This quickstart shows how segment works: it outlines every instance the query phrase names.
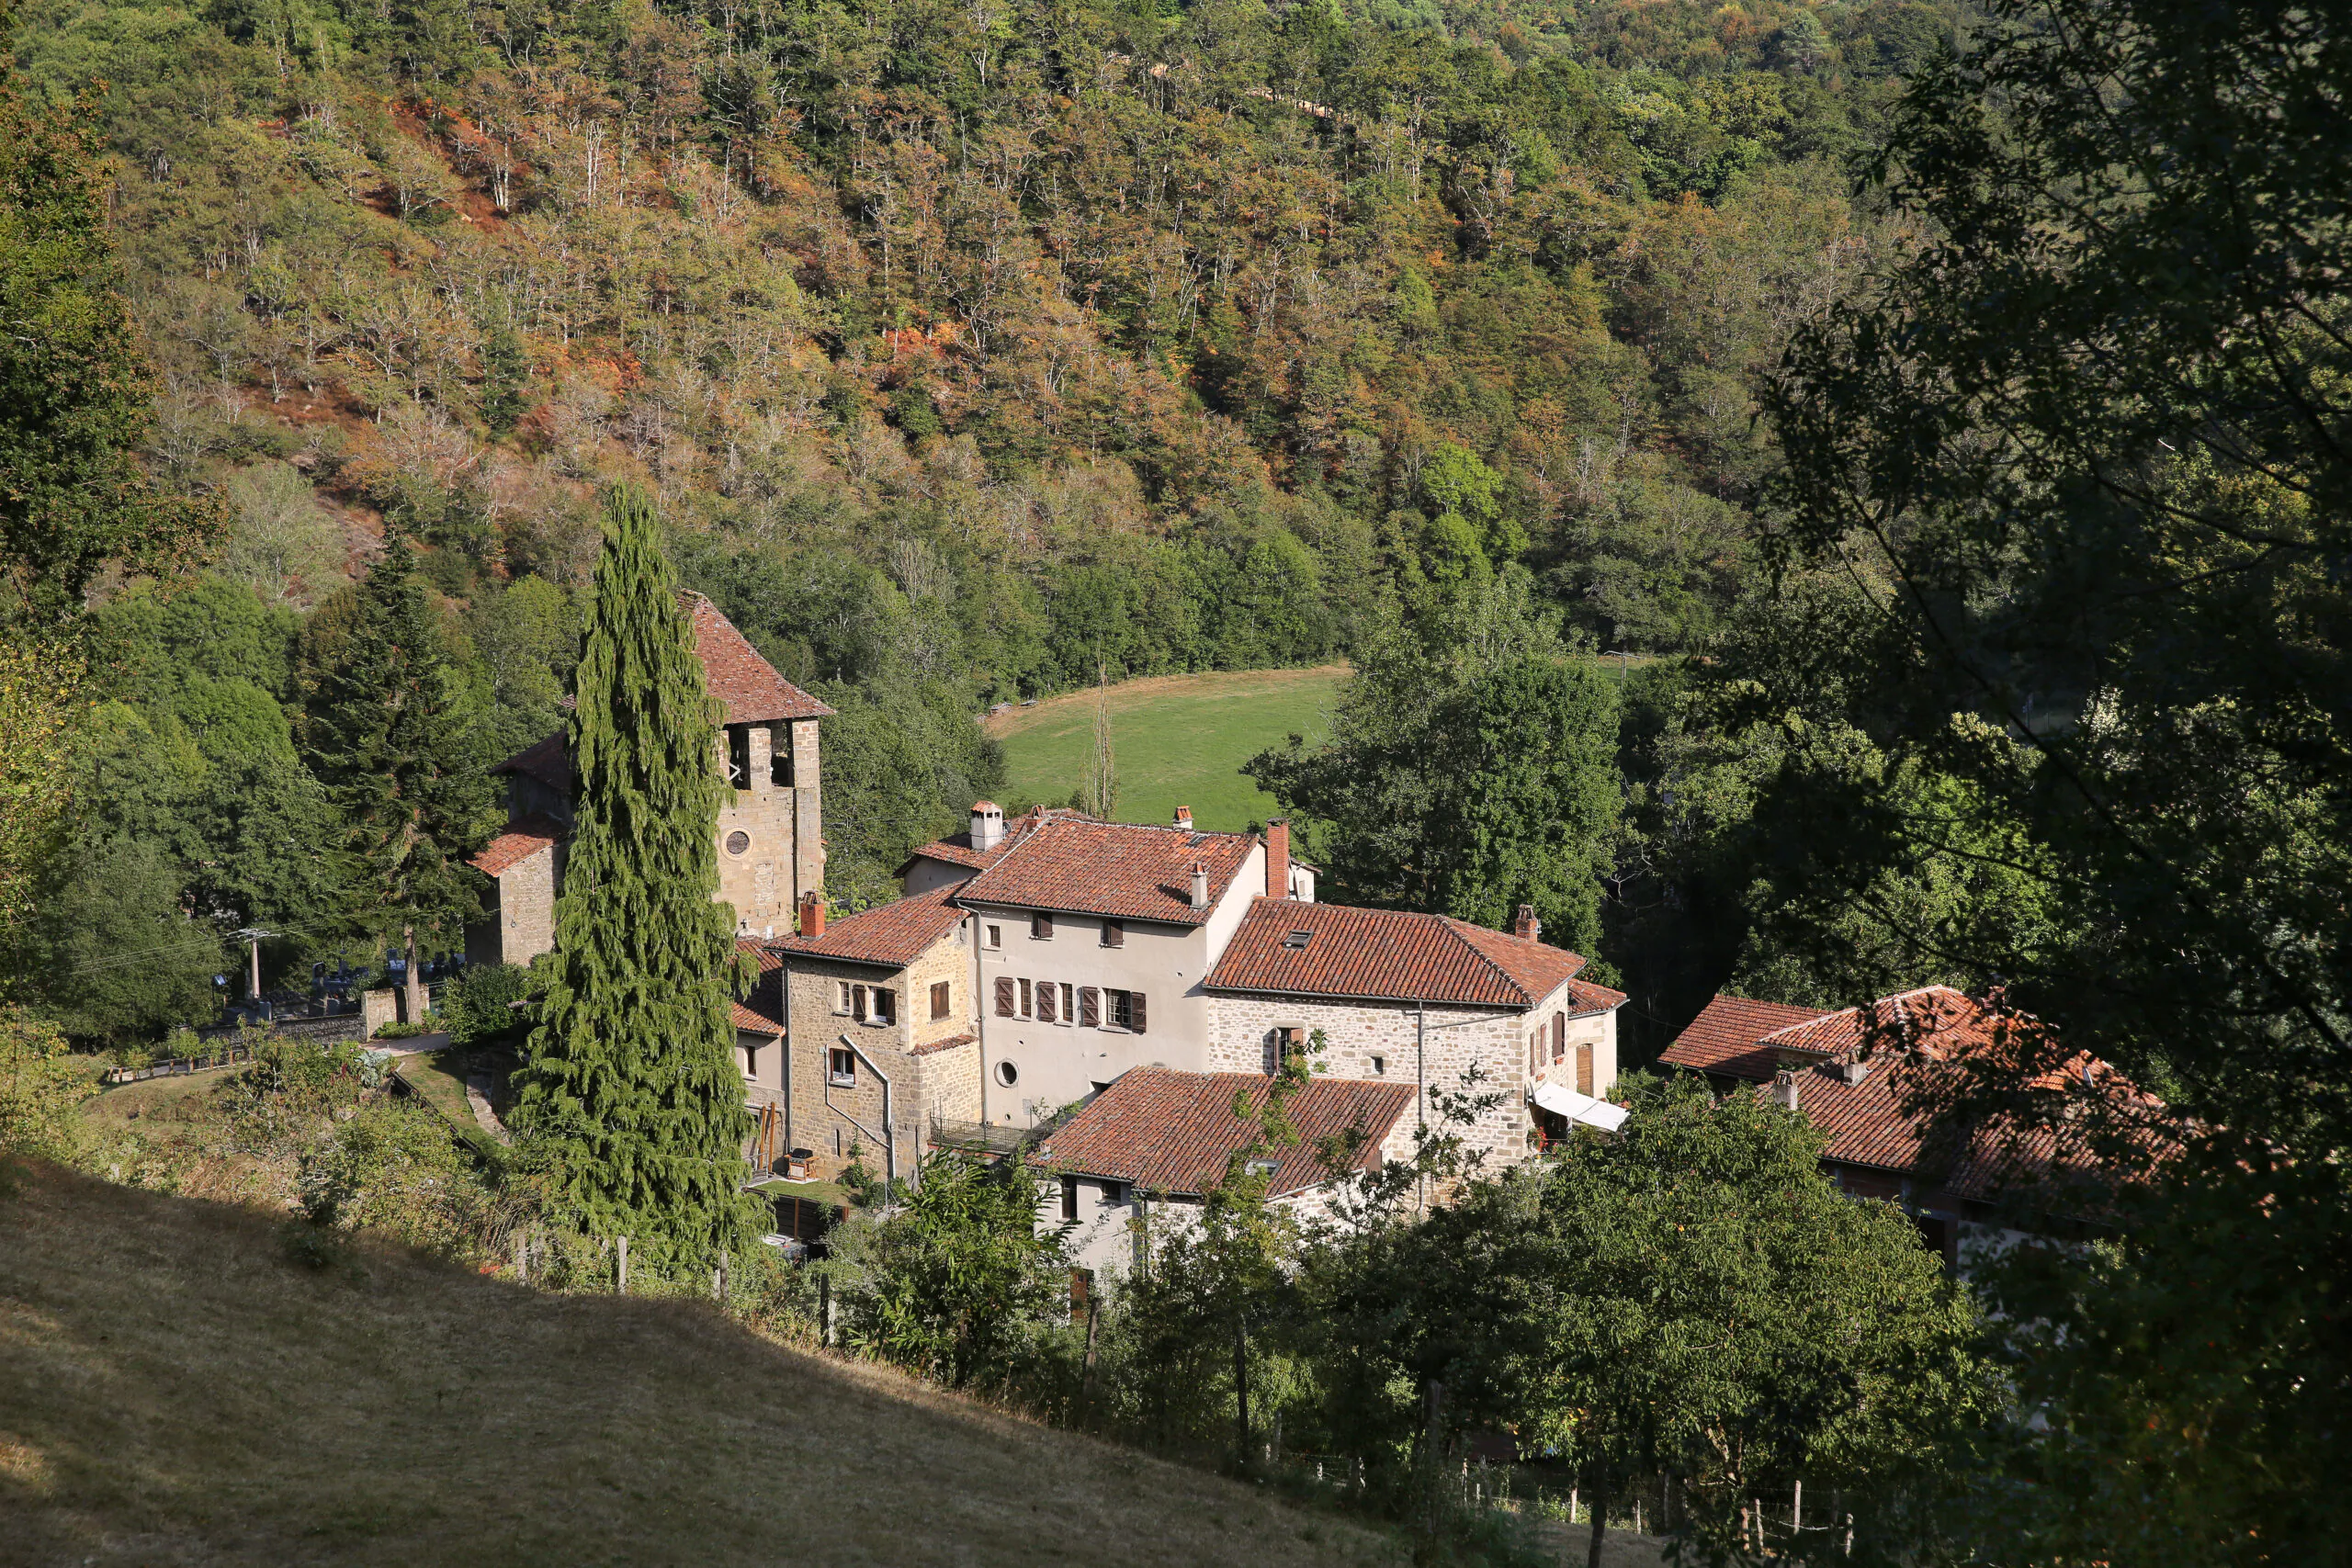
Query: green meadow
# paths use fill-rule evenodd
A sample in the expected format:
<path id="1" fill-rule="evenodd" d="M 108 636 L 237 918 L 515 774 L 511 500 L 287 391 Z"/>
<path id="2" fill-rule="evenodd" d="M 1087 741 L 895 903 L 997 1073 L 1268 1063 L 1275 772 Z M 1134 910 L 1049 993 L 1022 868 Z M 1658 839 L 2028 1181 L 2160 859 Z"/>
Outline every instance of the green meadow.
<path id="1" fill-rule="evenodd" d="M 1115 684 L 1107 690 L 1119 790 L 1114 816 L 1134 822 L 1169 822 L 1179 804 L 1191 807 L 1196 823 L 1205 829 L 1236 831 L 1279 811 L 1278 804 L 1238 771 L 1250 758 L 1295 732 L 1316 741 L 1328 732 L 1330 710 L 1348 669 L 1335 666 L 1149 678 Z M 1002 742 L 1007 755 L 1009 804 L 1065 804 L 1084 779 L 1091 755 L 1097 693 L 1089 691 L 1055 697 L 984 720 L 986 729 Z"/>

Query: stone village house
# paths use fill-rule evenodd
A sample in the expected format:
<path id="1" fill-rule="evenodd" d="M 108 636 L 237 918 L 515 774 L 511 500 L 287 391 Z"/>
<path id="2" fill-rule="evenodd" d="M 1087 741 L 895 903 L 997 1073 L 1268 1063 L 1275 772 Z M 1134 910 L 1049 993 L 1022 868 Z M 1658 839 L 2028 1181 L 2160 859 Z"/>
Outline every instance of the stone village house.
<path id="1" fill-rule="evenodd" d="M 2017 1032 L 2043 1027 L 1947 987 L 1933 986 L 1883 998 L 1858 1007 L 1830 1011 L 1718 994 L 1661 1056 L 1662 1065 L 1703 1074 L 1718 1092 L 1755 1092 L 1808 1118 L 1828 1139 L 1820 1160 L 1826 1175 L 1849 1195 L 1894 1201 L 1911 1216 L 1927 1244 L 1958 1269 L 1983 1248 L 2000 1247 L 2025 1228 L 2068 1230 L 2082 1217 L 2045 1207 L 2067 1202 L 2069 1189 L 2097 1183 L 2101 1161 L 2096 1152 L 2069 1133 L 2068 1118 L 2022 1128 L 1999 1119 L 1946 1131 L 1908 1103 L 1909 1093 L 1965 1058 L 2014 1056 Z M 2061 1071 L 2019 1085 L 2025 1093 L 2058 1097 L 2097 1096 L 2133 1115 L 2161 1113 L 2162 1105 L 2086 1053 L 2077 1053 Z"/>

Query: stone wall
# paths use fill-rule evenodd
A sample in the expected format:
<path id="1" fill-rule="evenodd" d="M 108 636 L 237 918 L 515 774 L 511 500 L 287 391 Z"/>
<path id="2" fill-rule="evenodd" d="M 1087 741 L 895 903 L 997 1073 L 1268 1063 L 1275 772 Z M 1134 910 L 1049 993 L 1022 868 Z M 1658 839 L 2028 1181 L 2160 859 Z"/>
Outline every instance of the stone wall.
<path id="1" fill-rule="evenodd" d="M 785 990 L 790 1057 L 788 1111 L 794 1145 L 813 1150 L 820 1175 L 837 1175 L 853 1140 L 869 1148 L 868 1168 L 882 1173 L 883 1093 L 875 1067 L 888 1077 L 899 1174 L 911 1176 L 933 1120 L 982 1120 L 981 1055 L 972 1021 L 969 958 L 961 925 L 899 971 L 797 955 L 787 958 Z M 888 1024 L 863 1021 L 840 1007 L 839 987 L 843 984 L 889 989 L 896 1002 L 896 1018 Z M 845 1035 L 864 1054 L 852 1086 L 831 1083 L 831 1055 Z M 931 1018 L 930 987 L 936 982 L 948 985 L 950 1006 L 945 1018 Z"/>
<path id="2" fill-rule="evenodd" d="M 770 760 L 777 740 L 767 726 L 749 728 L 749 772 L 744 787 L 724 791 L 717 828 L 721 899 L 733 907 L 738 929 L 765 934 L 786 931 L 795 916 L 798 894 L 805 889 L 822 890 L 821 847 L 810 853 L 806 841 L 821 838 L 815 720 L 794 725 L 795 736 L 784 742 L 792 759 L 792 785 L 775 784 Z M 722 778 L 726 777 L 726 734 L 721 732 L 717 754 Z"/>
<path id="3" fill-rule="evenodd" d="M 1424 1086 L 1418 1113 L 1439 1124 L 1444 1120 L 1433 1096 L 1464 1089 L 1465 1075 L 1475 1066 L 1482 1076 L 1473 1091 L 1481 1095 L 1501 1093 L 1500 1102 L 1483 1111 L 1461 1132 L 1469 1146 L 1483 1153 L 1490 1171 L 1529 1156 L 1533 1122 L 1526 1102 L 1525 1013 L 1432 1006 L 1427 1010 L 1425 1037 L 1419 1011 L 1397 1004 L 1350 1003 L 1319 998 L 1221 995 L 1211 998 L 1211 1071 L 1264 1073 L 1271 1070 L 1278 1031 L 1322 1031 L 1327 1040 L 1318 1063 L 1331 1077 Z"/>

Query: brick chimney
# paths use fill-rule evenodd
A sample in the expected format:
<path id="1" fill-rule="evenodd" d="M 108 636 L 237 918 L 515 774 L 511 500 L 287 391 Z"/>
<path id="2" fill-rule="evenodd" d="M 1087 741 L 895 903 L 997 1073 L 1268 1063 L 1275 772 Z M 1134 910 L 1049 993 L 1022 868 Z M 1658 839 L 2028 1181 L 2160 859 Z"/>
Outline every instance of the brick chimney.
<path id="1" fill-rule="evenodd" d="M 1519 906 L 1512 931 L 1513 935 L 1522 940 L 1532 942 L 1540 940 L 1542 926 L 1531 904 L 1523 903 Z"/>
<path id="2" fill-rule="evenodd" d="M 1004 825 L 1001 808 L 993 801 L 982 800 L 973 803 L 970 813 L 969 832 L 970 847 L 977 851 L 992 850 L 1003 840 Z"/>
<path id="3" fill-rule="evenodd" d="M 1179 805 L 1175 809 L 1173 822 L 1175 828 L 1188 831 L 1193 829 L 1194 824 L 1192 811 L 1189 806 Z"/>
<path id="4" fill-rule="evenodd" d="M 802 893 L 798 904 L 798 931 L 801 937 L 819 938 L 825 933 L 826 917 L 825 906 L 822 896 L 813 890 Z"/>
<path id="5" fill-rule="evenodd" d="M 1286 899 L 1290 897 L 1290 826 L 1286 818 L 1273 818 L 1268 822 L 1265 835 L 1266 874 L 1265 895 L 1272 898 Z"/>
<path id="6" fill-rule="evenodd" d="M 1208 873 L 1201 862 L 1195 862 L 1191 865 L 1190 877 L 1190 894 L 1191 907 L 1196 910 L 1208 908 L 1210 903 Z"/>

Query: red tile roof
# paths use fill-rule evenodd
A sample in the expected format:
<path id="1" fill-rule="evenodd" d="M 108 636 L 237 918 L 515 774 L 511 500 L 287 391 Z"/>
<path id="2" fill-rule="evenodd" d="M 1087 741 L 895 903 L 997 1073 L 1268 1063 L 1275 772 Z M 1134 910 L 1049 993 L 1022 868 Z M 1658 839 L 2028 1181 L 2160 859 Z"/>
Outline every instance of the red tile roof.
<path id="1" fill-rule="evenodd" d="M 1520 1010 L 1536 1006 L 1586 966 L 1581 955 L 1442 916 L 1260 897 L 1255 900 L 1204 985 L 1210 990 L 1264 992 L 1385 1001 L 1427 1001 Z M 1613 1008 L 1624 996 L 1595 985 L 1575 993 L 1585 1005 Z M 1305 932 L 1305 946 L 1291 946 Z"/>
<path id="2" fill-rule="evenodd" d="M 782 678 L 707 598 L 696 592 L 682 592 L 679 600 L 691 619 L 707 687 L 724 706 L 726 724 L 744 724 L 776 719 L 803 719 L 828 716 L 836 711 Z"/>
<path id="3" fill-rule="evenodd" d="M 1220 899 L 1259 840 L 1253 835 L 1204 832 L 1056 816 L 1046 818 L 955 893 L 964 902 L 1198 926 Z M 1206 868 L 1210 908 L 1192 908 L 1190 868 L 1196 863 Z"/>
<path id="4" fill-rule="evenodd" d="M 558 730 L 532 746 L 497 764 L 492 770 L 493 773 L 521 773 L 543 784 L 567 798 L 572 793 L 573 782 L 565 731 Z"/>
<path id="5" fill-rule="evenodd" d="M 994 847 L 985 851 L 971 848 L 969 830 L 922 846 L 911 852 L 909 863 L 915 858 L 929 858 L 978 869 L 994 863 L 1047 820 L 1095 820 L 1073 808 L 1035 807 L 1004 821 L 1004 835 Z M 976 807 L 993 803 L 978 802 Z"/>
<path id="6" fill-rule="evenodd" d="M 1668 1065 L 1754 1078 L 1771 1077 L 1778 1061 L 1770 1052 L 1758 1050 L 1758 1041 L 1774 1032 L 1826 1016 L 1821 1009 L 1747 999 L 1719 992 L 1659 1058 Z"/>
<path id="7" fill-rule="evenodd" d="M 759 978 L 746 998 L 732 1004 L 731 1014 L 734 1027 L 740 1031 L 766 1035 L 783 1035 L 787 1028 L 782 986 L 783 973 L 781 957 L 764 950 L 760 942 L 738 939 L 738 951 L 756 958 L 760 965 Z"/>
<path id="8" fill-rule="evenodd" d="M 816 957 L 893 968 L 903 967 L 951 932 L 964 916 L 950 901 L 958 890 L 945 887 L 910 897 L 830 921 L 822 936 L 808 937 L 794 934 L 773 939 L 765 944 L 780 955 Z"/>
<path id="9" fill-rule="evenodd" d="M 1124 1074 L 1039 1145 L 1031 1158 L 1057 1171 L 1129 1182 L 1145 1190 L 1197 1196 L 1226 1176 L 1231 1157 L 1259 1141 L 1261 1128 L 1232 1114 L 1238 1092 L 1255 1109 L 1264 1106 L 1272 1079 L 1253 1074 L 1191 1074 L 1160 1067 L 1139 1067 Z M 1302 1088 L 1288 1107 L 1288 1117 L 1301 1135 L 1296 1145 L 1261 1156 L 1280 1162 L 1269 1184 L 1270 1196 L 1299 1191 L 1330 1180 L 1317 1155 L 1317 1142 L 1361 1129 L 1368 1139 L 1358 1163 L 1364 1169 L 1375 1166 L 1378 1148 L 1413 1102 L 1411 1087 L 1317 1077 Z"/>
<path id="10" fill-rule="evenodd" d="M 561 825 L 546 817 L 533 814 L 513 820 L 506 830 L 493 839 L 468 863 L 488 876 L 496 877 L 560 841 L 566 832 Z"/>
<path id="11" fill-rule="evenodd" d="M 697 592 L 681 592 L 678 602 L 691 620 L 707 688 L 723 705 L 725 723 L 733 724 L 823 717 L 836 711 L 782 678 L 709 600 Z M 569 796 L 573 786 L 565 732 L 560 730 L 495 766 L 493 773 L 522 773 Z M 573 700 L 567 695 L 563 705 L 570 708 Z"/>
<path id="12" fill-rule="evenodd" d="M 978 1037 L 974 1033 L 963 1032 L 938 1040 L 916 1044 L 908 1051 L 909 1055 L 922 1056 L 939 1053 L 974 1043 Z"/>
<path id="13" fill-rule="evenodd" d="M 2004 1077 L 2004 1064 L 2017 1063 L 2013 1089 L 2054 1095 L 2091 1090 L 2112 1105 L 2143 1111 L 2162 1107 L 2086 1053 L 2076 1053 L 2055 1070 L 2026 1067 L 2027 1057 L 2046 1055 L 2049 1034 L 2034 1018 L 2007 1012 L 1951 987 L 1928 987 L 1833 1012 L 1718 996 L 1661 1059 L 1668 1064 L 1758 1079 L 1755 1094 L 1770 1097 L 1781 1062 L 1790 1062 L 1800 1111 L 1828 1137 L 1824 1160 L 1920 1179 L 1964 1198 L 1987 1198 L 2005 1186 L 2087 1174 L 2100 1163 L 2082 1125 L 2060 1117 L 2020 1121 L 2002 1113 L 1977 1120 L 1962 1130 L 1940 1126 L 1935 1109 L 1961 1082 L 1957 1069 L 1963 1062 L 1978 1079 Z M 1847 1082 L 1849 1064 L 1861 1067 L 1861 1082 Z"/>

